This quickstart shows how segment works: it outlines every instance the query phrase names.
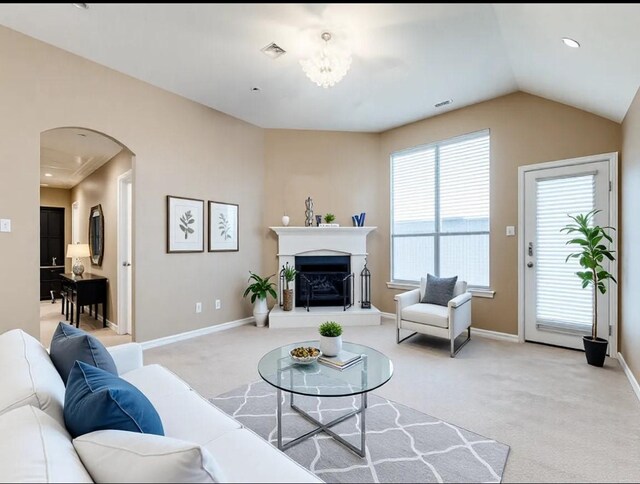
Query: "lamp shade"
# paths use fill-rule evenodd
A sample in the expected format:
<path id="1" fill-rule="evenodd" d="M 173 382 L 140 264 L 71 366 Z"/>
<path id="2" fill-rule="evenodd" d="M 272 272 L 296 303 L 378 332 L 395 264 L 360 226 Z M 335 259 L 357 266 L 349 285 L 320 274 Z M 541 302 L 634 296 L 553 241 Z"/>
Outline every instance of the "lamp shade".
<path id="1" fill-rule="evenodd" d="M 66 258 L 83 258 L 90 257 L 90 250 L 88 244 L 68 244 Z"/>

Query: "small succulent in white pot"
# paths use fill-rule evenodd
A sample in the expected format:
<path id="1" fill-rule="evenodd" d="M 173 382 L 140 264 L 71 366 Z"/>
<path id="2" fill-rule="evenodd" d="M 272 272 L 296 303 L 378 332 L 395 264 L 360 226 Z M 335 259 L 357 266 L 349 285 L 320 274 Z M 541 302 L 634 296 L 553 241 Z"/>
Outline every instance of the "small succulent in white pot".
<path id="1" fill-rule="evenodd" d="M 342 349 L 342 327 L 338 322 L 328 321 L 323 323 L 319 326 L 320 340 L 320 349 L 325 356 L 337 356 Z"/>

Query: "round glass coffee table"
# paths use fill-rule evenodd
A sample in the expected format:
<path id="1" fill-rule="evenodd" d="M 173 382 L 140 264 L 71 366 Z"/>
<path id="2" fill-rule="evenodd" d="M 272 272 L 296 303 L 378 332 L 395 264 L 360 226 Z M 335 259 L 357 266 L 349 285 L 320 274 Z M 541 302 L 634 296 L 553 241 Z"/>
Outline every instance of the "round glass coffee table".
<path id="1" fill-rule="evenodd" d="M 326 433 L 361 457 L 365 456 L 367 394 L 388 382 L 393 374 L 393 364 L 383 353 L 366 346 L 347 342 L 343 342 L 343 350 L 363 357 L 347 369 L 337 369 L 318 362 L 303 365 L 293 362 L 289 353 L 291 349 L 302 346 L 319 347 L 319 341 L 305 341 L 286 345 L 271 351 L 262 357 L 258 365 L 259 374 L 268 383 L 277 389 L 277 441 L 279 450 L 285 450 L 321 432 Z M 360 407 L 330 422 L 324 423 L 314 418 L 295 404 L 293 395 L 300 395 L 318 397 L 343 397 L 360 395 Z M 316 426 L 316 428 L 284 444 L 282 440 L 282 391 L 290 393 L 290 407 L 304 418 Z M 356 415 L 360 415 L 360 449 L 348 442 L 331 430 L 332 427 Z"/>

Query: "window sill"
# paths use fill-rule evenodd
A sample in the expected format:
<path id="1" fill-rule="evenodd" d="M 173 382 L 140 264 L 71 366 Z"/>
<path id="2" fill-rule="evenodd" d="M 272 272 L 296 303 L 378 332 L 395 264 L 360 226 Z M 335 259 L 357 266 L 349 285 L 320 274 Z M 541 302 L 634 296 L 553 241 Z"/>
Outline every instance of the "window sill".
<path id="1" fill-rule="evenodd" d="M 495 291 L 490 289 L 484 288 L 468 288 L 468 290 L 472 295 L 474 297 L 488 298 L 493 299 L 495 296 Z M 402 290 L 411 290 L 419 288 L 419 284 L 412 283 L 390 282 L 385 283 L 389 289 Z"/>

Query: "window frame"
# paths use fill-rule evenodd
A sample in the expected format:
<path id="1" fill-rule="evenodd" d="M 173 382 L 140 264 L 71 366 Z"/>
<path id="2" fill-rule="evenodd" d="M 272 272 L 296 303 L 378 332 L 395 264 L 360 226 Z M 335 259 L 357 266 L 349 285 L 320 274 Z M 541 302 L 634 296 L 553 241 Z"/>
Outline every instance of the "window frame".
<path id="1" fill-rule="evenodd" d="M 419 280 L 394 279 L 394 252 L 395 238 L 410 237 L 433 237 L 434 247 L 434 275 L 439 276 L 440 272 L 440 238 L 444 236 L 489 235 L 489 244 L 488 285 L 477 285 L 469 284 L 468 287 L 487 290 L 491 288 L 491 193 L 491 172 L 489 176 L 489 229 L 485 231 L 461 232 L 442 232 L 440 216 L 440 149 L 445 146 L 484 136 L 489 136 L 489 171 L 491 167 L 491 130 L 487 128 L 469 133 L 392 152 L 389 157 L 390 181 L 390 272 L 391 284 L 420 284 Z M 394 214 L 394 156 L 428 150 L 435 149 L 435 163 L 434 170 L 435 176 L 434 199 L 434 232 L 427 233 L 403 234 L 394 235 Z"/>

